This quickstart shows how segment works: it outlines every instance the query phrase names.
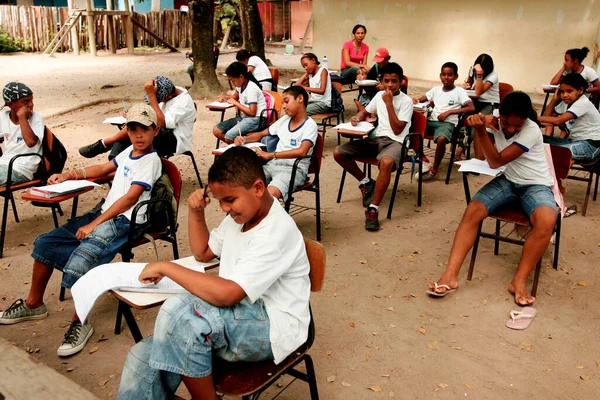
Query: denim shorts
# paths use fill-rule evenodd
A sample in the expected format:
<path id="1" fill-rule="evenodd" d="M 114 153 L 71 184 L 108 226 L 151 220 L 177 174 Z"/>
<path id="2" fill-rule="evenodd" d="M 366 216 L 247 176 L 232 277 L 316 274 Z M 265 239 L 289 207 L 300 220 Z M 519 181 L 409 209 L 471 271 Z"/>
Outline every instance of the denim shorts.
<path id="1" fill-rule="evenodd" d="M 571 150 L 573 160 L 582 161 L 586 160 L 589 161 L 593 160 L 600 156 L 600 148 L 595 146 L 587 140 L 571 140 L 564 138 L 552 137 L 548 136 L 544 136 L 544 142 L 549 144 L 567 148 Z"/>
<path id="2" fill-rule="evenodd" d="M 225 134 L 225 138 L 232 141 L 241 133 L 244 136 L 250 133 L 259 131 L 261 128 L 266 127 L 265 118 L 261 118 L 259 115 L 255 117 L 236 117 L 220 122 L 215 127 Z M 240 122 L 239 129 L 237 123 Z"/>
<path id="3" fill-rule="evenodd" d="M 543 185 L 523 185 L 512 183 L 503 175 L 500 175 L 487 184 L 482 188 L 473 196 L 472 200 L 480 201 L 485 207 L 489 215 L 493 215 L 501 209 L 512 203 L 520 204 L 520 205 L 529 218 L 534 210 L 542 206 L 547 206 L 557 211 L 558 207 L 555 201 L 554 196 L 550 187 Z"/>
<path id="4" fill-rule="evenodd" d="M 131 349 L 124 366 L 118 395 L 118 399 L 157 399 L 170 398 L 181 381 L 181 375 L 192 378 L 200 378 L 208 376 L 212 373 L 212 362 L 213 354 L 229 362 L 244 361 L 260 361 L 273 359 L 270 341 L 270 321 L 262 300 L 257 300 L 253 305 L 246 299 L 232 307 L 216 307 L 191 294 L 181 294 L 169 298 L 162 306 L 155 324 L 154 336 L 145 339 L 137 344 Z"/>
<path id="5" fill-rule="evenodd" d="M 355 66 L 351 67 L 343 68 L 340 74 L 340 80 L 344 83 L 354 83 L 354 80 L 355 82 L 357 75 L 357 73 L 361 67 Z"/>
<path id="6" fill-rule="evenodd" d="M 286 200 L 290 191 L 289 187 L 292 171 L 292 167 L 288 164 L 280 163 L 276 162 L 279 160 L 272 160 L 263 166 L 268 186 L 276 187 L 281 193 L 284 200 Z M 302 168 L 298 168 L 296 172 L 293 190 L 305 184 L 307 180 L 307 175 Z"/>
<path id="7" fill-rule="evenodd" d="M 128 239 L 130 223 L 128 219 L 122 215 L 100 224 L 94 231 L 83 240 L 78 240 L 75 236 L 78 229 L 90 223 L 100 215 L 101 211 L 91 211 L 81 216 L 73 219 L 61 226 L 36 238 L 32 255 L 34 259 L 48 266 L 63 272 L 62 286 L 69 289 L 77 280 L 94 267 L 110 262 L 115 256 Z M 143 226 L 137 226 L 138 232 L 136 237 L 142 236 Z"/>

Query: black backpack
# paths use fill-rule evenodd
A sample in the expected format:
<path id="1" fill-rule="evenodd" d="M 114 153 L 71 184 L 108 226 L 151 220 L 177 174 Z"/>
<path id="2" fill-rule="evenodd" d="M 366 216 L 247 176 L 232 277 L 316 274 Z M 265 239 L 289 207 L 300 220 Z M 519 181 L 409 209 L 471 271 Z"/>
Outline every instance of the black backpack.
<path id="1" fill-rule="evenodd" d="M 40 173 L 42 179 L 46 179 L 53 174 L 61 173 L 63 171 L 67 158 L 67 152 L 64 146 L 56 136 L 45 126 L 44 136 L 42 142 L 42 148 L 45 165 L 45 174 Z"/>
<path id="2" fill-rule="evenodd" d="M 169 207 L 170 209 L 175 221 L 177 221 L 177 203 L 175 197 L 173 186 L 166 172 L 162 172 L 160 177 L 153 186 L 151 193 L 151 200 L 166 200 L 166 202 L 163 201 L 149 204 L 146 212 L 148 225 L 144 232 L 149 234 L 164 233 L 169 229 Z"/>
<path id="3" fill-rule="evenodd" d="M 336 88 L 332 84 L 331 89 L 331 102 L 332 112 L 336 114 L 337 114 L 344 111 L 343 99 L 342 99 L 341 95 Z"/>

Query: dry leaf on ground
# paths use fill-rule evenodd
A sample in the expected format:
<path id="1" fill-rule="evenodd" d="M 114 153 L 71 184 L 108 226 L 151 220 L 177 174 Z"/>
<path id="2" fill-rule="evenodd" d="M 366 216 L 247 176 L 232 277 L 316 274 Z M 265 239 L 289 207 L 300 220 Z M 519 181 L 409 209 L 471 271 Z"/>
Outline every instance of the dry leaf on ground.
<path id="1" fill-rule="evenodd" d="M 327 378 L 327 382 L 330 383 L 334 382 L 336 377 L 337 376 L 330 376 L 328 377 Z"/>
<path id="2" fill-rule="evenodd" d="M 368 388 L 374 392 L 381 392 L 382 390 L 383 389 L 379 386 L 372 386 Z"/>
<path id="3" fill-rule="evenodd" d="M 426 328 L 422 326 L 419 328 L 419 332 L 424 335 L 426 334 Z"/>
<path id="4" fill-rule="evenodd" d="M 98 348 L 100 347 L 97 346 L 93 347 L 93 348 L 89 350 L 89 354 L 91 354 L 96 352 L 100 349 Z"/>
<path id="5" fill-rule="evenodd" d="M 342 380 L 341 385 L 345 387 L 350 387 L 351 385 L 351 384 L 344 381 L 343 382 Z"/>

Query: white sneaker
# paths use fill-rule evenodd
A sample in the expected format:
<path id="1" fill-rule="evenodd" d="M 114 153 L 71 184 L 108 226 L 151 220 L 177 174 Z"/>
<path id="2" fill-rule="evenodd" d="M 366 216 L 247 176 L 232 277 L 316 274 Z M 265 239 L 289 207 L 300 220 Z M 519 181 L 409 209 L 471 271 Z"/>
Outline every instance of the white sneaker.
<path id="1" fill-rule="evenodd" d="M 436 172 L 435 174 L 429 171 L 425 172 L 424 170 L 422 180 L 423 181 L 435 180 L 436 179 L 438 174 Z M 414 174 L 414 179 L 418 181 L 419 179 L 419 174 L 418 172 Z"/>
<path id="2" fill-rule="evenodd" d="M 432 164 L 426 161 L 423 161 L 422 166 L 422 171 L 423 173 L 427 172 L 431 169 L 432 165 Z"/>
<path id="3" fill-rule="evenodd" d="M 78 321 L 73 321 L 65 334 L 60 346 L 57 351 L 58 356 L 65 357 L 75 354 L 81 351 L 85 346 L 94 332 L 94 327 L 90 324 L 82 324 Z"/>

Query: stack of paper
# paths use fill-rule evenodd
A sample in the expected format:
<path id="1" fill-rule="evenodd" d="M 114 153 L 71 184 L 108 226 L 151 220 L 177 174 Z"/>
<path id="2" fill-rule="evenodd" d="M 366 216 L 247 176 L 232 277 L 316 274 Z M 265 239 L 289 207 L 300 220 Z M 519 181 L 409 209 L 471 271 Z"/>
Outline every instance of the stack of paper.
<path id="1" fill-rule="evenodd" d="M 544 84 L 543 86 L 542 84 L 542 89 L 555 89 L 559 87 L 559 85 Z"/>
<path id="2" fill-rule="evenodd" d="M 364 80 L 356 80 L 355 83 L 360 86 L 376 86 L 378 82 L 379 81 L 375 80 L 366 79 Z"/>
<path id="3" fill-rule="evenodd" d="M 68 180 L 58 184 L 36 187 L 30 189 L 30 193 L 34 195 L 47 198 L 51 198 L 67 194 L 76 192 L 88 187 L 96 187 L 101 185 L 85 180 Z"/>
<path id="4" fill-rule="evenodd" d="M 255 150 L 261 148 L 266 148 L 266 145 L 260 142 L 250 142 L 252 143 L 247 143 L 242 146 Z M 230 149 L 237 146 L 234 144 L 227 145 L 229 146 L 219 148 L 213 151 L 213 153 L 220 154 L 221 154 Z"/>
<path id="5" fill-rule="evenodd" d="M 126 118 L 122 116 L 116 116 L 118 117 L 114 117 L 106 118 L 103 122 L 103 123 L 108 124 L 118 125 L 122 125 L 126 123 Z"/>
<path id="6" fill-rule="evenodd" d="M 207 108 L 215 107 L 222 108 L 230 108 L 234 105 L 227 102 L 225 102 L 214 101 L 206 105 Z"/>
<path id="7" fill-rule="evenodd" d="M 414 108 L 417 109 L 424 110 L 431 106 L 432 105 L 428 102 L 422 102 L 424 103 L 420 103 L 414 104 Z"/>
<path id="8" fill-rule="evenodd" d="M 374 129 L 374 125 L 371 123 L 365 121 L 361 121 L 355 126 L 354 126 L 349 122 L 340 124 L 334 127 L 333 129 L 340 129 L 367 133 Z"/>
<path id="9" fill-rule="evenodd" d="M 460 161 L 455 162 L 455 164 L 460 165 L 459 172 L 472 172 L 492 176 L 496 176 L 502 173 L 506 168 L 506 166 L 502 166 L 494 169 L 490 167 L 487 161 L 473 158 L 472 159 Z"/>

